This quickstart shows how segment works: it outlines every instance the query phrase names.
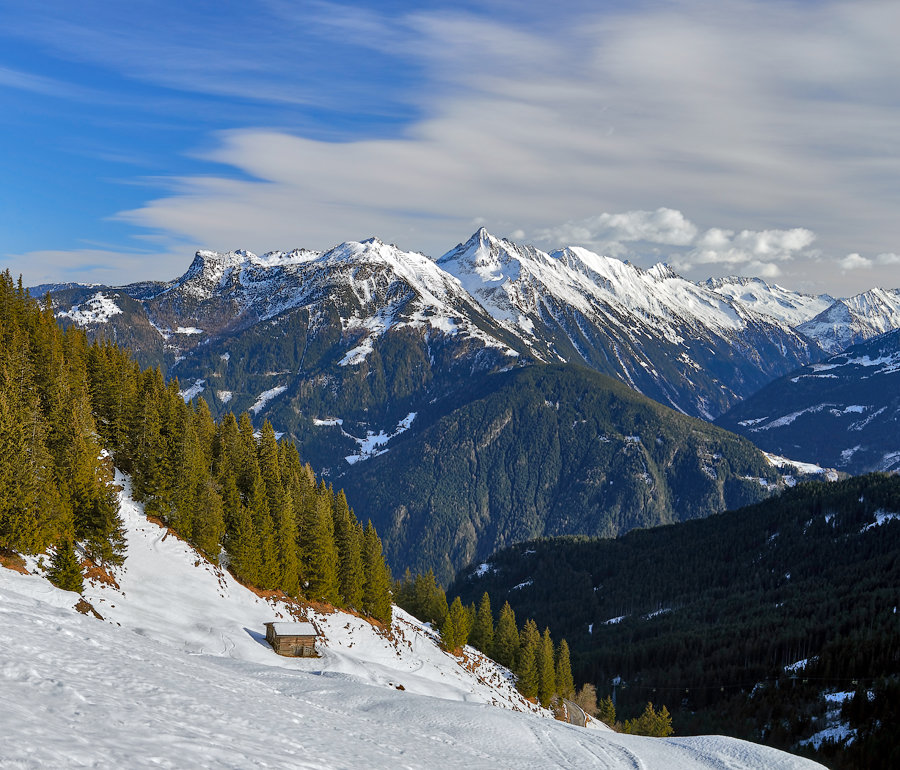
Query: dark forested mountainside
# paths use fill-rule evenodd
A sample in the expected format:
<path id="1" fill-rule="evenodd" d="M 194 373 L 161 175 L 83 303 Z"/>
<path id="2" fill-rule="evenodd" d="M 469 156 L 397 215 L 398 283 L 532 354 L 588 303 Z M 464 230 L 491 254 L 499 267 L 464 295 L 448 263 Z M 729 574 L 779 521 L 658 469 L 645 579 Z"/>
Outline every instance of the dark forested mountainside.
<path id="1" fill-rule="evenodd" d="M 495 605 L 508 600 L 518 616 L 529 616 L 569 642 L 575 679 L 595 682 L 601 694 L 610 693 L 615 678 L 620 713 L 637 712 L 646 701 L 665 701 L 672 710 L 677 733 L 722 732 L 798 751 L 808 751 L 800 742 L 828 726 L 823 691 L 861 692 L 836 718 L 857 740 L 839 748 L 826 746 L 818 757 L 837 767 L 889 767 L 900 751 L 893 717 L 900 706 L 900 587 L 900 476 L 876 474 L 833 483 L 806 483 L 756 505 L 701 520 L 630 533 L 615 540 L 568 538 L 538 540 L 510 547 L 461 572 L 447 593 L 470 603 L 487 591 Z"/>
<path id="2" fill-rule="evenodd" d="M 237 577 L 256 586 L 353 608 L 383 620 L 390 619 L 390 577 L 375 528 L 360 526 L 342 491 L 336 494 L 301 461 L 295 445 L 287 441 L 278 442 L 270 422 L 256 432 L 247 414 L 236 418 L 230 412 L 216 425 L 204 400 L 186 404 L 175 379 L 167 385 L 159 369 L 141 369 L 125 349 L 108 342 L 88 344 L 86 334 L 77 328 L 59 329 L 48 302 L 42 307 L 5 273 L 0 283 L 0 550 L 38 554 L 55 545 L 54 558 L 66 559 L 67 587 L 78 588 L 71 563 L 72 540 L 95 564 L 120 563 L 125 557 L 111 463 L 132 475 L 135 496 L 144 502 L 147 513 L 158 517 L 217 563 L 223 558 Z"/>
<path id="3" fill-rule="evenodd" d="M 770 384 L 719 418 L 717 424 L 746 436 L 763 448 L 795 459 L 818 463 L 852 473 L 900 469 L 900 330 L 895 330 L 856 345 L 818 364 L 804 367 Z"/>
<path id="4" fill-rule="evenodd" d="M 372 519 L 383 534 L 390 561 L 397 569 L 434 570 L 440 580 L 447 580 L 464 564 L 487 556 L 499 547 L 542 535 L 581 534 L 613 536 L 632 529 L 700 517 L 760 500 L 770 494 L 780 480 L 777 472 L 750 442 L 657 404 L 616 381 L 582 367 L 534 366 L 474 379 L 467 392 L 431 405 L 417 416 L 412 429 L 396 438 L 387 452 L 355 465 L 339 478 L 363 515 Z"/>

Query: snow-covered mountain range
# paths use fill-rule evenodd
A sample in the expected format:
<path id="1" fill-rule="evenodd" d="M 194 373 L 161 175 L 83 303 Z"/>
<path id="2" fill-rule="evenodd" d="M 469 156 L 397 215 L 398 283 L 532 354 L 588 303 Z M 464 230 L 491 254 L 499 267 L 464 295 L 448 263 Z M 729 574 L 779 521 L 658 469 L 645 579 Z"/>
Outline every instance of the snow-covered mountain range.
<path id="1" fill-rule="evenodd" d="M 264 640 L 264 622 L 290 616 L 292 607 L 276 597 L 259 596 L 210 564 L 172 534 L 146 519 L 127 493 L 127 478 L 117 477 L 125 488 L 119 499 L 127 530 L 128 558 L 114 576 L 89 579 L 84 598 L 55 588 L 40 576 L 41 567 L 31 558 L 25 575 L 0 567 L 0 674 L 4 704 L 0 711 L 0 766 L 17 768 L 106 766 L 111 767 L 322 768 L 455 767 L 478 768 L 628 767 L 809 769 L 821 765 L 758 745 L 721 737 L 655 739 L 616 734 L 595 724 L 591 730 L 557 722 L 518 695 L 510 684 L 508 672 L 468 649 L 466 665 L 439 650 L 431 630 L 398 610 L 390 633 L 381 632 L 353 615 L 301 609 L 320 629 L 321 659 L 295 659 L 276 656 Z"/>
<path id="2" fill-rule="evenodd" d="M 823 349 L 832 354 L 837 353 L 853 345 L 900 327 L 900 290 L 887 290 L 875 288 L 866 292 L 844 299 L 837 300 L 825 310 L 813 318 L 797 326 L 798 330 L 817 341 Z"/>
<path id="3" fill-rule="evenodd" d="M 244 333 L 269 338 L 285 333 L 285 321 L 295 316 L 291 334 L 304 337 L 303 350 L 313 349 L 315 363 L 360 367 L 373 349 L 391 346 L 385 340 L 417 337 L 433 381 L 441 381 L 443 367 L 466 357 L 466 366 L 485 371 L 525 361 L 580 363 L 615 377 L 660 402 L 696 417 L 713 418 L 772 379 L 823 356 L 818 343 L 792 329 L 797 322 L 813 318 L 831 298 L 814 298 L 758 282 L 752 302 L 746 290 L 737 297 L 733 283 L 695 284 L 680 277 L 663 264 L 648 270 L 574 246 L 550 253 L 494 237 L 482 229 L 436 261 L 375 240 L 344 243 L 324 253 L 302 250 L 255 255 L 246 251 L 223 253 L 200 251 L 185 274 L 172 282 L 121 287 L 68 287 L 54 294 L 60 318 L 129 343 L 151 363 L 175 366 L 182 381 L 214 384 L 234 398 L 231 408 L 248 408 L 267 387 L 248 393 L 203 353 L 215 347 L 225 356 Z M 259 359 L 240 368 L 251 373 L 285 370 L 284 362 Z M 299 354 L 291 373 L 299 374 L 311 361 Z M 119 298 L 132 303 L 117 314 Z M 134 330 L 155 328 L 156 338 Z M 447 355 L 435 360 L 435 346 Z"/>
<path id="4" fill-rule="evenodd" d="M 726 295 L 733 300 L 762 314 L 773 317 L 795 328 L 814 317 L 835 303 L 835 299 L 829 295 L 825 294 L 815 296 L 786 289 L 776 284 L 770 284 L 759 278 L 733 277 L 709 279 L 703 284 L 717 293 Z"/>
<path id="5" fill-rule="evenodd" d="M 711 464 L 705 457 L 721 442 L 701 428 L 689 429 L 617 393 L 572 415 L 568 423 L 545 409 L 576 390 L 608 390 L 608 383 L 565 376 L 560 369 L 523 387 L 533 401 L 526 404 L 510 389 L 508 374 L 550 365 L 602 372 L 675 411 L 709 420 L 721 414 L 772 381 L 827 356 L 817 341 L 797 330 L 838 302 L 827 296 L 812 297 L 755 279 L 732 278 L 695 285 L 661 264 L 647 270 L 576 247 L 548 252 L 495 237 L 481 229 L 437 260 L 374 239 L 344 243 L 324 252 L 304 250 L 265 253 L 199 251 L 185 274 L 175 280 L 118 287 L 64 287 L 52 295 L 61 322 L 80 324 L 91 334 L 129 344 L 143 364 L 157 364 L 178 377 L 184 398 L 206 398 L 214 415 L 248 410 L 259 425 L 264 419 L 297 444 L 303 458 L 336 483 L 359 492 L 355 506 L 384 533 L 390 560 L 400 570 L 417 554 L 446 577 L 469 560 L 492 552 L 509 538 L 584 533 L 610 535 L 752 502 L 746 478 L 769 478 L 764 459 L 745 448 Z M 698 510 L 687 493 L 670 488 L 675 478 L 691 479 L 695 489 L 710 489 L 711 503 Z M 534 437 L 547 442 L 545 455 L 554 457 L 539 485 L 531 466 Z M 584 515 L 578 522 L 561 508 L 555 524 L 549 511 L 574 490 Z M 688 435 L 702 438 L 685 456 L 662 449 Z M 587 424 L 611 441 L 597 448 L 585 440 Z M 452 519 L 452 537 L 438 550 L 435 540 Z M 408 481 L 375 494 L 373 485 L 403 477 Z M 631 422 L 625 415 L 642 415 L 659 429 Z M 821 458 L 797 457 L 787 447 L 779 454 L 815 462 Z M 424 480 L 433 485 L 427 499 L 421 499 Z M 486 487 L 476 489 L 473 479 L 480 474 Z M 773 489 L 755 484 L 757 496 Z M 900 320 L 885 314 L 884 326 Z M 621 468 L 621 456 L 635 461 Z"/>

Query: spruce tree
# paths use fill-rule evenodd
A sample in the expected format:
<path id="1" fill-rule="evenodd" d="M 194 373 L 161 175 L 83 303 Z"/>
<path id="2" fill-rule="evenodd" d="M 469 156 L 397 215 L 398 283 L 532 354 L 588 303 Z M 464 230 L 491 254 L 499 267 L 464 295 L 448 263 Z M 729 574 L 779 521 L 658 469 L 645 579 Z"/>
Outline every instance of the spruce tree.
<path id="1" fill-rule="evenodd" d="M 597 718 L 612 728 L 616 723 L 616 709 L 609 694 L 597 703 L 595 693 L 593 701 L 595 706 Z M 594 687 L 591 685 L 585 685 L 584 687 Z M 588 709 L 582 706 L 583 710 L 588 711 Z"/>
<path id="2" fill-rule="evenodd" d="M 296 524 L 292 500 L 287 490 L 281 488 L 279 492 L 279 498 L 276 509 L 277 514 L 275 523 L 280 574 L 278 584 L 281 589 L 290 596 L 297 596 L 299 592 L 299 569 L 296 536 Z"/>
<path id="3" fill-rule="evenodd" d="M 489 595 L 485 591 L 480 602 L 469 640 L 471 645 L 480 651 L 489 654 L 493 646 L 494 633 L 493 620 Z"/>
<path id="4" fill-rule="evenodd" d="M 519 634 L 520 644 L 519 654 L 515 664 L 514 670 L 518 677 L 518 689 L 528 698 L 536 698 L 538 694 L 539 684 L 538 657 L 540 652 L 541 636 L 536 623 L 533 619 L 528 619 Z"/>
<path id="5" fill-rule="evenodd" d="M 500 613 L 495 631 L 493 649 L 491 657 L 506 668 L 512 668 L 518 654 L 520 645 L 519 633 L 516 624 L 515 614 L 507 600 L 503 606 Z"/>
<path id="6" fill-rule="evenodd" d="M 261 570 L 261 564 L 259 534 L 254 525 L 252 516 L 249 510 L 239 499 L 235 503 L 226 489 L 226 499 L 230 506 L 228 529 L 225 545 L 231 567 L 237 577 L 242 581 L 254 584 L 258 583 Z M 236 495 L 236 484 L 234 488 Z"/>
<path id="7" fill-rule="evenodd" d="M 537 661 L 538 685 L 538 697 L 542 706 L 548 707 L 556 691 L 555 665 L 554 658 L 554 649 L 549 628 L 545 628 L 542 638 L 538 646 Z"/>
<path id="8" fill-rule="evenodd" d="M 305 534 L 303 555 L 304 565 L 303 573 L 306 580 L 306 593 L 309 598 L 337 605 L 340 600 L 337 567 L 338 558 L 334 538 L 333 522 L 330 498 L 323 492 L 317 496 L 308 524 L 308 530 Z"/>
<path id="9" fill-rule="evenodd" d="M 349 508 L 344 492 L 340 491 L 333 499 L 334 536 L 339 560 L 339 579 L 340 593 L 346 606 L 357 610 L 362 606 L 364 574 L 362 554 L 363 539 L 355 517 Z"/>
<path id="10" fill-rule="evenodd" d="M 441 641 L 443 648 L 454 654 L 466 644 L 469 632 L 469 622 L 466 610 L 463 606 L 458 595 L 451 605 L 446 619 L 441 629 Z"/>
<path id="11" fill-rule="evenodd" d="M 80 565 L 71 540 L 65 540 L 57 543 L 46 577 L 55 585 L 64 590 L 82 593 L 83 589 L 83 576 Z"/>
<path id="12" fill-rule="evenodd" d="M 439 630 L 443 625 L 449 610 L 445 592 L 438 585 L 433 571 L 429 569 L 426 573 L 417 575 L 414 582 L 413 591 L 413 614 L 422 621 L 431 623 L 434 628 Z"/>
<path id="13" fill-rule="evenodd" d="M 217 565 L 225 532 L 225 522 L 223 501 L 212 478 L 207 476 L 200 484 L 195 498 L 197 507 L 193 519 L 192 542 Z"/>
<path id="14" fill-rule="evenodd" d="M 364 581 L 363 592 L 363 611 L 388 625 L 391 621 L 391 606 L 392 600 L 390 592 L 391 582 L 390 573 L 384 560 L 381 541 L 376 532 L 370 520 L 364 529 L 363 550 Z"/>
<path id="15" fill-rule="evenodd" d="M 573 677 L 571 669 L 570 654 L 569 648 L 564 638 L 559 644 L 556 654 L 556 692 L 562 697 L 570 700 L 574 698 L 575 692 Z"/>

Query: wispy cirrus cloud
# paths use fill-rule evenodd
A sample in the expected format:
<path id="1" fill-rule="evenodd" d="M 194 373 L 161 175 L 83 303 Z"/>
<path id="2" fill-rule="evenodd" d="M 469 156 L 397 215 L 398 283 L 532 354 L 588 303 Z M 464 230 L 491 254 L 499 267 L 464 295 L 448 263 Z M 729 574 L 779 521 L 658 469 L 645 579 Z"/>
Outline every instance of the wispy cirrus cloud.
<path id="1" fill-rule="evenodd" d="M 215 18 L 196 33 L 202 14 L 189 4 L 147 14 L 148 26 L 125 23 L 133 4 L 92 23 L 100 4 L 87 0 L 87 7 L 33 18 L 26 32 L 62 54 L 161 87 L 234 99 L 234 121 L 197 140 L 194 156 L 210 165 L 203 175 L 175 168 L 158 193 L 118 214 L 118 221 L 184 242 L 223 248 L 327 247 L 341 240 L 375 234 L 436 256 L 467 234 L 477 220 L 500 234 L 519 232 L 549 247 L 575 242 L 642 263 L 668 257 L 698 278 L 705 271 L 755 270 L 793 280 L 799 288 L 848 289 L 843 255 L 855 253 L 872 264 L 863 279 L 891 281 L 890 264 L 874 256 L 895 251 L 895 213 L 900 203 L 900 159 L 893 151 L 900 108 L 895 96 L 900 53 L 892 32 L 900 26 L 900 4 L 879 2 L 774 3 L 751 0 L 647 2 L 611 7 L 565 2 L 553 13 L 530 9 L 515 14 L 508 3 L 427 6 L 268 2 Z M 345 112 L 344 123 L 316 131 L 286 121 L 276 105 Z M 242 122 L 242 100 L 271 105 L 271 121 Z M 393 121 L 390 132 L 375 128 L 376 117 Z"/>

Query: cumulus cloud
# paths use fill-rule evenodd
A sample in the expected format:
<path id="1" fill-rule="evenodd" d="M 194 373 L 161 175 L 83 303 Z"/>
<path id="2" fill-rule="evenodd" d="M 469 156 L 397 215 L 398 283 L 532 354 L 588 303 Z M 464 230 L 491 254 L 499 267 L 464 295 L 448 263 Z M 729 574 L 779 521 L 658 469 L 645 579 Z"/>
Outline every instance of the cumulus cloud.
<path id="1" fill-rule="evenodd" d="M 749 263 L 755 261 L 769 263 L 791 260 L 799 253 L 803 252 L 812 244 L 816 237 L 814 233 L 804 228 L 795 228 L 788 230 L 770 230 L 758 231 L 744 230 L 737 233 L 717 228 L 710 228 L 697 239 L 695 248 L 686 253 L 684 260 L 692 264 L 734 264 Z"/>
<path id="2" fill-rule="evenodd" d="M 686 219 L 680 211 L 668 208 L 659 208 L 654 211 L 639 210 L 620 213 L 604 213 L 578 221 L 571 221 L 556 227 L 546 228 L 536 231 L 532 237 L 535 242 L 552 247 L 563 245 L 576 244 L 598 249 L 607 254 L 620 254 L 626 251 L 626 243 L 643 242 L 654 244 L 683 246 L 692 243 L 698 232 L 696 225 Z"/>
<path id="3" fill-rule="evenodd" d="M 871 259 L 864 257 L 857 253 L 850 253 L 838 262 L 843 271 L 850 271 L 862 269 L 870 269 L 874 263 Z"/>
<path id="4" fill-rule="evenodd" d="M 680 211 L 669 208 L 660 208 L 653 211 L 633 211 L 621 213 L 606 213 L 534 232 L 531 239 L 550 248 L 566 245 L 578 245 L 588 247 L 607 255 L 625 257 L 639 262 L 648 255 L 665 259 L 680 270 L 690 271 L 702 266 L 713 266 L 742 274 L 773 278 L 782 274 L 777 263 L 790 261 L 801 255 L 813 255 L 809 250 L 816 238 L 816 234 L 805 228 L 736 231 L 717 227 L 701 230 Z"/>

